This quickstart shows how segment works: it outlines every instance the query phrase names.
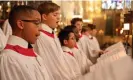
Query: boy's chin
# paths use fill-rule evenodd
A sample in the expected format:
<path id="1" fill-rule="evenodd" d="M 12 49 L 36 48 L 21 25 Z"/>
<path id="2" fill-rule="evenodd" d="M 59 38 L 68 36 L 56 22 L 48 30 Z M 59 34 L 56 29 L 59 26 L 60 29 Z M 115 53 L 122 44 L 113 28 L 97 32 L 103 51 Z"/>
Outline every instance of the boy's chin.
<path id="1" fill-rule="evenodd" d="M 75 47 L 69 47 L 71 49 Z"/>
<path id="2" fill-rule="evenodd" d="M 50 28 L 54 29 L 58 27 L 57 25 L 53 26 Z"/>
<path id="3" fill-rule="evenodd" d="M 35 44 L 36 40 L 31 42 L 29 43 L 31 44 Z"/>

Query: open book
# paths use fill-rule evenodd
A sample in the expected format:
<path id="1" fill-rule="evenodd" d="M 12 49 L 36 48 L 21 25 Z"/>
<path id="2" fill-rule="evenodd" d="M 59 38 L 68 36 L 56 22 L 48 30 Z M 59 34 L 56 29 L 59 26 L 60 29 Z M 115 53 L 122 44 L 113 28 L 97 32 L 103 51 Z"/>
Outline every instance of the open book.
<path id="1" fill-rule="evenodd" d="M 119 42 L 111 46 L 106 49 L 105 48 L 106 53 L 102 55 L 97 59 L 97 63 L 94 65 L 90 67 L 90 71 L 92 72 L 96 69 L 105 65 L 105 64 L 112 63 L 112 62 L 121 58 L 125 56 L 127 56 L 126 51 L 122 43 L 123 42 Z"/>

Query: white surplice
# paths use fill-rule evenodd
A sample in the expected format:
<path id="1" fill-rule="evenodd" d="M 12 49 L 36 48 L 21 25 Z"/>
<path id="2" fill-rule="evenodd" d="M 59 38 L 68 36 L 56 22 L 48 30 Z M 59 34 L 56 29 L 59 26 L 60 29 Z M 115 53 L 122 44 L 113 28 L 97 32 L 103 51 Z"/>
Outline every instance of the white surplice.
<path id="1" fill-rule="evenodd" d="M 73 69 L 69 72 L 71 72 L 71 75 L 75 76 L 75 78 L 82 75 L 81 74 L 81 73 L 79 65 L 76 60 L 73 54 L 73 53 L 70 48 L 66 47 L 67 46 L 62 46 L 63 52 L 64 52 L 66 61 L 68 60 L 68 62 L 69 66 Z"/>
<path id="2" fill-rule="evenodd" d="M 74 56 L 78 63 L 80 67 L 81 71 L 81 72 L 83 75 L 89 72 L 90 68 L 90 66 L 92 66 L 93 65 L 91 61 L 89 60 L 85 54 L 80 48 L 77 44 L 77 47 L 75 47 L 71 49 L 74 54 Z"/>
<path id="3" fill-rule="evenodd" d="M 12 35 L 12 29 L 9 23 L 8 19 L 6 20 L 5 21 L 3 25 L 2 24 L 3 31 L 7 39 L 8 39 L 9 36 Z"/>
<path id="4" fill-rule="evenodd" d="M 79 40 L 77 44 L 79 45 L 79 46 L 83 51 L 86 55 L 88 57 L 90 55 L 88 54 L 89 52 L 88 48 L 89 44 L 87 44 L 88 40 L 88 36 L 84 35 L 82 35 L 82 36 Z"/>
<path id="5" fill-rule="evenodd" d="M 82 64 L 79 65 L 77 61 L 74 56 L 74 53 L 73 55 L 69 53 L 73 53 L 71 49 L 65 46 L 62 46 L 63 51 L 65 54 L 65 59 L 68 60 L 69 63 L 67 63 L 71 66 L 69 67 L 72 67 L 73 70 L 69 71 L 71 72 L 71 76 L 72 75 L 76 77 L 75 78 L 74 80 L 93 80 L 93 74 L 89 72 L 83 75 L 82 76 L 81 69 L 80 68 Z M 74 73 L 72 72 L 74 69 Z M 83 68 L 85 68 L 84 66 Z M 76 56 L 77 56 L 77 55 L 76 54 Z M 80 55 L 79 54 L 79 56 L 80 56 Z M 86 67 L 87 67 L 87 66 L 86 65 Z M 88 67 L 89 69 L 89 66 Z M 77 76 L 75 76 L 75 75 L 76 75 Z"/>
<path id="6" fill-rule="evenodd" d="M 80 48 L 81 46 L 81 48 L 88 58 L 94 63 L 96 63 L 97 59 L 99 55 L 100 47 L 98 42 L 96 38 L 96 37 L 89 36 L 85 35 L 84 35 L 79 39 L 78 44 Z"/>
<path id="7" fill-rule="evenodd" d="M 121 58 L 117 60 L 116 60 L 111 63 L 107 63 L 103 65 L 105 66 L 98 65 L 100 64 L 96 65 L 97 68 L 92 72 L 88 73 L 84 76 L 84 80 L 133 80 L 133 75 L 132 77 L 133 71 L 133 60 L 130 56 L 126 56 Z"/>
<path id="8" fill-rule="evenodd" d="M 6 37 L 0 27 L 0 51 L 4 49 L 5 46 L 7 41 Z"/>
<path id="9" fill-rule="evenodd" d="M 133 75 L 132 77 L 133 71 L 133 60 L 130 56 L 126 56 L 122 58 L 120 58 L 120 59 L 115 61 L 112 63 L 111 64 L 112 73 L 114 76 L 114 80 L 133 80 Z"/>
<path id="10" fill-rule="evenodd" d="M 124 57 L 123 57 L 110 63 L 109 63 L 104 64 L 104 66 L 99 65 L 99 64 L 95 67 L 97 67 L 92 73 L 91 71 L 89 75 L 88 73 L 85 77 L 87 78 L 85 79 L 92 78 L 91 80 L 133 80 L 133 75 L 132 77 L 133 71 L 133 60 L 130 56 L 126 56 Z"/>
<path id="11" fill-rule="evenodd" d="M 117 43 L 111 46 L 106 49 L 108 52 L 105 53 L 107 54 L 104 54 L 101 56 L 100 57 L 98 60 L 98 61 L 95 65 L 91 66 L 90 70 L 93 75 L 94 79 L 95 78 L 94 80 L 133 80 L 133 75 L 132 77 L 133 71 L 133 59 L 132 59 L 128 56 L 127 55 L 124 47 L 122 43 L 120 42 L 118 43 Z"/>
<path id="12" fill-rule="evenodd" d="M 13 50 L 9 49 L 5 49 L 1 52 L 0 59 L 0 80 L 52 80 L 52 76 L 49 76 L 49 74 L 47 70 L 46 71 L 46 67 L 43 63 L 43 61 L 40 56 L 36 54 L 36 56 L 29 56 L 21 54 Z M 14 46 L 17 45 L 24 48 L 28 48 L 28 42 L 23 39 L 16 36 L 12 36 L 14 35 L 10 36 L 8 42 L 6 43 Z"/>
<path id="13" fill-rule="evenodd" d="M 91 36 L 89 36 L 89 42 L 90 46 L 89 44 L 91 51 L 92 49 L 92 53 L 90 55 L 93 57 L 95 57 L 99 55 L 99 51 L 101 50 L 98 42 L 96 38 L 97 37 Z M 95 50 L 95 51 L 94 52 L 94 50 Z"/>
<path id="14" fill-rule="evenodd" d="M 63 51 L 60 44 L 59 40 L 55 34 L 54 33 L 54 38 L 49 36 L 50 34 L 51 36 L 51 34 L 53 30 L 48 26 L 44 24 L 41 24 L 42 30 L 47 31 L 45 32 L 49 33 L 49 35 L 46 34 L 42 32 L 41 33 L 39 37 L 39 38 L 34 46 L 35 51 L 43 58 L 44 64 L 46 64 L 51 73 L 54 77 L 55 80 L 70 80 L 74 78 L 75 77 L 71 75 L 69 71 L 69 67 L 70 68 L 65 60 Z"/>

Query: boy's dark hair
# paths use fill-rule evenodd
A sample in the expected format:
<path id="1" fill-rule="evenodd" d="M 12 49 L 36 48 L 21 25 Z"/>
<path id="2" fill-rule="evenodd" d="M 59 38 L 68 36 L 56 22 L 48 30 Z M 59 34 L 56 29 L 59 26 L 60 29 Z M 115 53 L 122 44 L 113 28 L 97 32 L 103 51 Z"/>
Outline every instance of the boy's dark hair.
<path id="1" fill-rule="evenodd" d="M 88 24 L 87 26 L 83 26 L 81 33 L 83 33 L 89 30 L 97 29 L 95 28 L 97 27 L 93 24 Z"/>
<path id="2" fill-rule="evenodd" d="M 74 33 L 74 29 L 76 29 L 76 26 L 72 25 L 67 25 L 69 26 L 65 26 L 64 29 L 65 30 L 72 30 Z"/>
<path id="3" fill-rule="evenodd" d="M 91 30 L 96 29 L 96 25 L 92 24 L 88 24 L 87 27 Z"/>
<path id="4" fill-rule="evenodd" d="M 87 31 L 87 30 L 86 26 L 83 26 L 81 32 L 82 33 Z"/>
<path id="5" fill-rule="evenodd" d="M 77 21 L 79 21 L 83 22 L 82 19 L 83 18 L 73 18 L 71 21 L 71 25 L 75 25 Z"/>
<path id="6" fill-rule="evenodd" d="M 74 34 L 77 42 L 79 39 L 79 33 L 76 27 L 77 26 L 71 25 L 68 26 L 63 29 L 67 30 L 71 30 L 75 33 Z"/>
<path id="7" fill-rule="evenodd" d="M 62 46 L 64 46 L 64 40 L 68 40 L 69 38 L 70 33 L 74 33 L 71 27 L 72 26 L 67 26 L 59 32 L 58 37 Z"/>
<path id="8" fill-rule="evenodd" d="M 30 6 L 23 5 L 17 6 L 15 5 L 11 10 L 11 12 L 9 14 L 9 23 L 11 26 L 13 30 L 16 25 L 17 27 L 16 21 L 19 17 L 20 21 L 22 19 L 25 17 L 29 17 L 34 9 L 35 11 L 36 9 Z"/>
<path id="9" fill-rule="evenodd" d="M 50 13 L 56 11 L 60 9 L 60 8 L 61 7 L 56 4 L 50 1 L 45 1 L 45 2 L 39 5 L 38 10 L 42 16 L 42 14 L 44 14 L 48 15 Z"/>

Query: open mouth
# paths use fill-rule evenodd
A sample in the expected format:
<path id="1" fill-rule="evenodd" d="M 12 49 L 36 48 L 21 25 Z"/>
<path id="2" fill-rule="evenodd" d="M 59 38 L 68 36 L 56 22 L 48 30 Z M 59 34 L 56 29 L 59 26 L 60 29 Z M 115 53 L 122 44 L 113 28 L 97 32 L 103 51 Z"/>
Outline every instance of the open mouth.
<path id="1" fill-rule="evenodd" d="M 59 24 L 59 21 L 55 22 L 58 24 Z"/>
<path id="2" fill-rule="evenodd" d="M 39 34 L 34 35 L 36 36 L 37 39 L 39 35 Z"/>

